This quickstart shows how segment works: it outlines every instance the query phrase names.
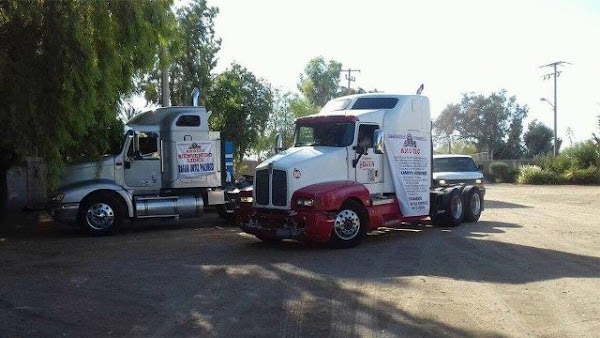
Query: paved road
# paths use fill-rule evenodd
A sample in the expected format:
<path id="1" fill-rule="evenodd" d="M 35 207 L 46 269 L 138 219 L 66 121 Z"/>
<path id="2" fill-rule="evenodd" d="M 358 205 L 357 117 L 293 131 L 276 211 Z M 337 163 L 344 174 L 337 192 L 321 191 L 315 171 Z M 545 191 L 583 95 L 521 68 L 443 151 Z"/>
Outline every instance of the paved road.
<path id="1" fill-rule="evenodd" d="M 597 337 L 600 327 L 600 187 L 531 187 L 496 185 L 489 187 L 487 208 L 479 223 L 448 229 L 415 226 L 372 233 L 360 247 L 347 250 L 332 250 L 289 242 L 272 245 L 265 244 L 230 227 L 210 213 L 197 222 L 138 224 L 115 237 L 86 237 L 71 229 L 46 223 L 17 226 L 0 237 L 0 337 L 24 336 L 184 337 L 398 337 L 415 336 L 540 337 Z"/>

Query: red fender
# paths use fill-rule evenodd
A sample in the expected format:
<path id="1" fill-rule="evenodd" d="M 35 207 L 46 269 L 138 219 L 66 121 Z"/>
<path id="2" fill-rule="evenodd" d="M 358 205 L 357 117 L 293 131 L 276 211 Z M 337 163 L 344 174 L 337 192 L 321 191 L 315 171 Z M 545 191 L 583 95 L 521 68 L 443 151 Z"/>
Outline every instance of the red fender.
<path id="1" fill-rule="evenodd" d="M 362 202 L 364 206 L 369 206 L 370 196 L 368 189 L 362 184 L 348 180 L 346 181 L 337 181 L 321 183 L 310 185 L 298 190 L 293 194 L 291 204 L 292 208 L 297 209 L 306 209 L 297 206 L 296 202 L 298 198 L 306 198 L 313 199 L 315 203 L 313 210 L 328 211 L 338 210 L 345 201 L 350 198 L 356 199 Z"/>

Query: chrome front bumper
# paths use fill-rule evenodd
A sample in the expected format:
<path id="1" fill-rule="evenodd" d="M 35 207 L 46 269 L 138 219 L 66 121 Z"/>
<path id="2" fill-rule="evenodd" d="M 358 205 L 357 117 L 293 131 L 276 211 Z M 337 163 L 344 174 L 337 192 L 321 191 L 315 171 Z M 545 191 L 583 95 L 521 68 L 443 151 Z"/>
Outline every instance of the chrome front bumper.
<path id="1" fill-rule="evenodd" d="M 70 203 L 68 204 L 51 204 L 48 209 L 49 213 L 55 221 L 65 224 L 72 225 L 77 225 L 77 218 L 79 207 L 79 203 Z"/>

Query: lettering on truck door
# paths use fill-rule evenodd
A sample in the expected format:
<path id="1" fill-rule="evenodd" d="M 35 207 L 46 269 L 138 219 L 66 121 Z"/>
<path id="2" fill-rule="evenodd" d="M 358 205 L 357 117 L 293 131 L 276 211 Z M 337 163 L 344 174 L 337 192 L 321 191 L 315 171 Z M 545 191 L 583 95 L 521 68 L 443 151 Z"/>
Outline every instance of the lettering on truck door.
<path id="1" fill-rule="evenodd" d="M 380 127 L 375 124 L 361 124 L 359 127 L 357 141 L 357 146 L 367 148 L 367 153 L 360 156 L 355 169 L 355 180 L 359 183 L 367 185 L 383 182 L 383 154 L 374 154 L 373 143 L 373 132 Z M 355 159 L 359 157 L 359 154 L 355 152 Z"/>

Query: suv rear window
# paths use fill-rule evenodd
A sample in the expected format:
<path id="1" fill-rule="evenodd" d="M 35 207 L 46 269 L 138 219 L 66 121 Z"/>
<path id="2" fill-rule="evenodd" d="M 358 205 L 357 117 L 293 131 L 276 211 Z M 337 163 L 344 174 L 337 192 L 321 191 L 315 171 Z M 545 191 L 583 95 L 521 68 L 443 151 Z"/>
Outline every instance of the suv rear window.
<path id="1" fill-rule="evenodd" d="M 446 158 L 433 158 L 433 172 L 475 172 L 480 171 L 472 158 L 468 157 L 448 157 Z"/>

